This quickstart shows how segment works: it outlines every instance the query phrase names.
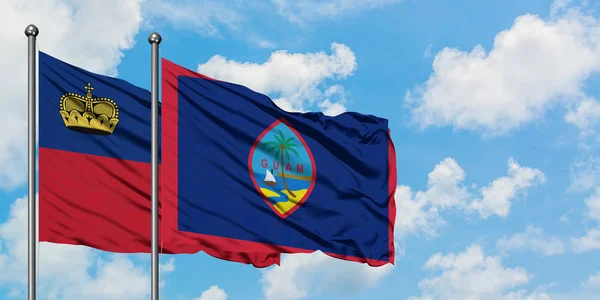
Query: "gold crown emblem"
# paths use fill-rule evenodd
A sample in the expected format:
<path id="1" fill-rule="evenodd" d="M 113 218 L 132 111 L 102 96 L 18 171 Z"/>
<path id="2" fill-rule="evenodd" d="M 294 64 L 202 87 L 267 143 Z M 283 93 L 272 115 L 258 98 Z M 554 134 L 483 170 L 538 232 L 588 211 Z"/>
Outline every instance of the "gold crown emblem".
<path id="1" fill-rule="evenodd" d="M 84 87 L 87 91 L 85 97 L 81 95 L 73 93 L 68 93 L 63 95 L 60 100 L 60 113 L 67 128 L 80 132 L 85 133 L 101 135 L 108 135 L 112 134 L 118 122 L 118 107 L 113 100 L 106 98 L 93 98 L 91 91 L 95 89 L 89 83 Z"/>

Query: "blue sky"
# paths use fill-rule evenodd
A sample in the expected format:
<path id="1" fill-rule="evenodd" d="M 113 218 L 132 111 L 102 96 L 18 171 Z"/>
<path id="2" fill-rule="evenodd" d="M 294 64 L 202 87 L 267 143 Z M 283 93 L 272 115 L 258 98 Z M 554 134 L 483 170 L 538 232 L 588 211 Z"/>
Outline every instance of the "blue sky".
<path id="1" fill-rule="evenodd" d="M 0 49 L 0 86 L 5 94 L 0 99 L 4 114 L 0 121 L 0 242 L 0 299 L 24 298 L 26 285 L 26 201 L 25 169 L 26 47 L 23 29 L 31 22 L 40 27 L 39 47 L 43 51 L 94 72 L 117 76 L 145 88 L 150 88 L 148 35 L 154 30 L 162 34 L 161 55 L 181 65 L 217 78 L 239 83 L 269 95 L 280 107 L 292 111 L 321 111 L 333 115 L 349 110 L 388 118 L 396 148 L 398 174 L 396 243 L 398 255 L 395 267 L 371 268 L 355 263 L 336 260 L 319 254 L 284 256 L 281 266 L 263 269 L 217 260 L 204 254 L 163 256 L 162 299 L 224 300 L 357 299 L 592 299 L 600 293 L 600 151 L 597 131 L 600 124 L 599 80 L 600 64 L 600 9 L 595 1 L 530 1 L 352 0 L 298 1 L 282 0 L 254 1 L 232 0 L 226 5 L 216 1 L 112 0 L 102 1 L 31 0 L 26 7 L 16 0 L 0 3 L 0 35 L 5 42 Z M 41 244 L 40 257 L 40 290 L 44 299 L 149 299 L 149 256 L 145 255 L 114 255 L 80 247 Z"/>

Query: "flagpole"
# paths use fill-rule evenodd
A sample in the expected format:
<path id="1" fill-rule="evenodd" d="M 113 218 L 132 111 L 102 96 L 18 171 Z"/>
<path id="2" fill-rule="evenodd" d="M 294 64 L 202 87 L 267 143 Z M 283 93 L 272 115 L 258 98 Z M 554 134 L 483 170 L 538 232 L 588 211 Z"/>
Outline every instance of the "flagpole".
<path id="1" fill-rule="evenodd" d="M 162 39 L 160 35 L 155 32 L 150 35 L 148 40 L 151 45 L 151 85 L 152 101 L 151 106 L 152 116 L 151 120 L 152 132 L 151 153 L 152 157 L 151 161 L 152 169 L 152 191 L 151 195 L 152 209 L 152 225 L 151 258 L 151 300 L 159 300 L 159 278 L 158 233 L 158 145 L 158 61 L 158 55 L 159 45 Z"/>
<path id="2" fill-rule="evenodd" d="M 36 250 L 37 242 L 36 235 L 37 231 L 36 212 L 36 130 L 37 129 L 36 122 L 37 111 L 36 104 L 36 48 L 36 38 L 39 32 L 38 28 L 32 24 L 27 26 L 24 32 L 28 39 L 28 300 L 36 300 Z"/>

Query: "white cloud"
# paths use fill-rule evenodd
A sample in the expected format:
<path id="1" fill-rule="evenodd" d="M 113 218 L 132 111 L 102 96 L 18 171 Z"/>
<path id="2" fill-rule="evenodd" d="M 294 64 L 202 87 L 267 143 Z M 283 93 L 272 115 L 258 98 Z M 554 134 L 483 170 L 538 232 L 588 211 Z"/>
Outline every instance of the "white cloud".
<path id="1" fill-rule="evenodd" d="M 343 113 L 346 112 L 346 108 L 343 104 L 339 103 L 331 103 L 329 99 L 325 99 L 323 102 L 319 103 L 318 107 L 319 107 L 324 114 L 330 116 L 335 116 Z"/>
<path id="2" fill-rule="evenodd" d="M 528 292 L 524 290 L 520 290 L 518 291 L 509 293 L 502 298 L 502 300 L 550 300 L 554 299 L 559 300 L 554 297 L 554 296 L 542 291 L 540 292 L 536 292 L 528 293 Z M 573 300 L 577 299 L 579 300 L 583 300 L 579 298 L 570 298 Z M 488 299 L 486 298 L 480 298 L 483 299 Z"/>
<path id="3" fill-rule="evenodd" d="M 414 196 L 409 186 L 398 186 L 396 190 L 395 197 L 397 207 L 396 228 L 395 233 L 396 237 L 401 238 L 410 233 L 417 233 L 421 232 L 427 236 L 436 236 L 438 228 L 445 226 L 446 222 L 440 217 L 438 208 L 432 205 L 427 196 L 427 192 L 418 191 Z"/>
<path id="4" fill-rule="evenodd" d="M 544 293 L 537 293 L 527 294 L 524 290 L 518 291 L 512 291 L 513 289 L 526 284 L 534 277 L 521 267 L 512 268 L 503 266 L 501 258 L 497 256 L 485 256 L 481 246 L 475 244 L 470 246 L 464 251 L 457 254 L 451 253 L 444 255 L 438 253 L 431 256 L 424 266 L 426 270 L 436 271 L 440 272 L 437 276 L 426 278 L 419 282 L 419 286 L 423 293 L 421 297 L 413 297 L 408 299 L 445 299 L 449 300 L 460 299 L 551 299 Z"/>
<path id="5" fill-rule="evenodd" d="M 329 18 L 368 9 L 373 9 L 397 2 L 402 0 L 316 0 L 300 1 L 278 0 L 264 1 L 230 0 L 225 2 L 214 0 L 145 0 L 144 8 L 144 14 L 147 18 L 145 25 L 149 27 L 155 26 L 158 21 L 166 21 L 177 29 L 189 30 L 205 36 L 222 38 L 223 33 L 227 32 L 235 34 L 261 48 L 269 49 L 277 47 L 274 43 L 262 37 L 255 33 L 251 23 L 258 13 L 260 20 L 265 20 L 264 15 L 270 16 L 274 13 L 284 16 L 291 22 L 304 27 L 307 21 L 322 18 Z"/>
<path id="6" fill-rule="evenodd" d="M 586 236 L 575 238 L 571 238 L 571 243 L 573 250 L 577 253 L 587 252 L 589 251 L 600 250 L 600 228 L 595 228 L 588 230 Z"/>
<path id="7" fill-rule="evenodd" d="M 497 34 L 494 40 L 493 48 L 487 53 L 481 45 L 475 46 L 470 53 L 454 48 L 445 48 L 436 54 L 433 64 L 433 72 L 428 80 L 407 94 L 406 101 L 412 105 L 414 119 L 421 127 L 451 125 L 455 128 L 478 131 L 488 135 L 505 134 L 531 121 L 543 118 L 545 111 L 557 105 L 563 105 L 585 98 L 582 85 L 592 74 L 600 70 L 600 22 L 594 17 L 584 14 L 583 10 L 567 9 L 560 3 L 556 3 L 553 16 L 547 20 L 528 14 L 517 17 L 512 27 Z"/>
<path id="8" fill-rule="evenodd" d="M 175 271 L 175 260 L 174 258 L 170 258 L 169 260 L 159 265 L 159 273 L 171 273 Z"/>
<path id="9" fill-rule="evenodd" d="M 254 34 L 250 34 L 252 35 L 248 35 L 248 37 L 249 41 L 260 48 L 267 49 L 272 49 L 277 47 L 275 43 L 271 41 L 260 37 Z"/>
<path id="10" fill-rule="evenodd" d="M 521 166 L 511 157 L 508 161 L 508 176 L 497 178 L 488 185 L 482 188 L 476 193 L 463 184 L 465 177 L 465 172 L 453 158 L 446 158 L 440 162 L 428 176 L 427 190 L 413 193 L 408 186 L 399 186 L 396 191 L 397 213 L 397 236 L 401 237 L 409 233 L 417 233 L 421 232 L 428 236 L 437 236 L 437 229 L 445 225 L 445 221 L 440 217 L 440 212 L 446 210 L 454 210 L 466 213 L 476 213 L 482 218 L 486 218 L 492 215 L 496 215 L 500 217 L 505 217 L 509 214 L 512 201 L 516 199 L 519 193 L 525 195 L 528 188 L 545 181 L 544 174 L 539 170 Z"/>
<path id="11" fill-rule="evenodd" d="M 579 253 L 600 250 L 600 227 L 592 228 L 588 230 L 585 236 L 579 237 L 575 237 L 571 238 L 571 247 L 573 248 L 574 252 Z M 587 198 L 585 199 L 586 209 L 585 216 L 589 219 L 594 221 L 600 226 L 600 188 L 596 188 L 593 194 L 592 194 Z"/>
<path id="12" fill-rule="evenodd" d="M 302 1 L 288 0 L 271 0 L 275 5 L 281 15 L 285 16 L 291 21 L 300 25 L 305 25 L 305 21 L 326 17 L 336 17 L 343 14 L 352 13 L 361 10 L 372 9 L 399 2 L 401 0 L 306 0 Z"/>
<path id="13" fill-rule="evenodd" d="M 295 254 L 282 256 L 281 264 L 262 271 L 261 283 L 264 296 L 268 300 L 289 300 L 302 299 L 313 293 L 333 292 L 338 293 L 352 293 L 376 286 L 378 282 L 392 271 L 394 266 L 389 264 L 379 267 L 371 267 L 367 265 L 335 259 L 318 251 L 310 254 Z"/>
<path id="14" fill-rule="evenodd" d="M 546 180 L 544 174 L 539 170 L 521 166 L 511 157 L 508 163 L 508 175 L 494 180 L 489 186 L 485 187 L 481 190 L 482 197 L 470 203 L 469 209 L 478 212 L 482 218 L 486 218 L 491 215 L 495 214 L 501 217 L 506 217 L 509 213 L 511 204 L 510 200 L 515 198 L 519 192 L 526 194 L 527 189 L 539 183 L 545 183 Z"/>
<path id="15" fill-rule="evenodd" d="M 551 284 L 537 289 L 540 291 L 534 291 L 534 296 L 544 296 L 542 297 L 534 297 L 528 298 L 520 297 L 515 299 L 534 300 L 540 299 L 565 300 L 594 300 L 598 299 L 598 293 L 600 290 L 600 272 L 590 275 L 586 280 L 580 283 L 581 289 L 573 289 L 572 291 L 560 293 L 554 292 L 547 294 L 543 291 L 550 287 L 558 284 L 556 283 Z"/>
<path id="16" fill-rule="evenodd" d="M 290 112 L 296 112 L 303 113 L 307 112 L 304 108 L 295 106 L 293 102 L 288 99 L 284 97 L 281 97 L 273 100 L 274 103 L 280 108 L 285 111 Z"/>
<path id="17" fill-rule="evenodd" d="M 218 27 L 221 25 L 226 27 L 231 30 L 236 30 L 240 28 L 245 20 L 244 15 L 237 9 L 240 1 L 228 0 L 227 5 L 223 2 L 206 0 L 196 1 L 185 0 L 179 1 L 148 0 L 144 6 L 144 14 L 153 20 L 165 20 L 178 29 L 185 29 L 197 32 L 202 35 L 211 36 L 218 36 L 220 32 Z"/>
<path id="18" fill-rule="evenodd" d="M 587 214 L 586 212 L 587 217 L 593 220 L 597 220 L 600 225 L 600 187 L 598 187 L 593 194 L 588 197 L 585 201 L 585 202 L 587 209 Z"/>
<path id="19" fill-rule="evenodd" d="M 465 178 L 464 171 L 453 158 L 446 158 L 435 166 L 434 170 L 428 174 L 427 191 L 418 191 L 413 194 L 410 187 L 406 186 L 397 186 L 395 197 L 397 206 L 396 229 L 395 233 L 397 237 L 402 237 L 408 233 L 417 233 L 420 231 L 429 236 L 433 236 L 437 234 L 437 228 L 446 225 L 445 221 L 438 215 L 441 210 L 457 207 L 463 207 L 471 196 L 466 187 L 459 185 Z"/>
<path id="20" fill-rule="evenodd" d="M 424 59 L 425 58 L 429 58 L 432 57 L 433 53 L 432 52 L 433 44 L 429 44 L 426 48 L 423 54 Z"/>
<path id="21" fill-rule="evenodd" d="M 594 189 L 598 186 L 600 186 L 600 157 L 592 156 L 584 160 L 576 161 L 571 167 L 570 173 L 570 177 L 571 183 L 568 189 L 570 191 L 576 191 L 583 192 L 588 191 Z"/>
<path id="22" fill-rule="evenodd" d="M 345 92 L 343 86 L 339 85 L 333 85 L 326 90 L 324 94 L 324 100 L 318 104 L 318 108 L 326 115 L 331 116 L 335 116 L 346 112 L 346 108 L 345 105 L 346 101 Z M 339 98 L 337 100 L 334 98 Z"/>
<path id="23" fill-rule="evenodd" d="M 588 289 L 595 289 L 600 290 L 600 271 L 593 275 L 590 275 L 587 280 L 581 283 L 582 287 Z"/>
<path id="24" fill-rule="evenodd" d="M 177 30 L 186 30 L 198 34 L 203 37 L 209 37 L 223 40 L 227 35 L 245 40 L 255 46 L 266 49 L 271 49 L 277 47 L 274 43 L 255 33 L 251 26 L 252 16 L 257 14 L 261 15 L 272 13 L 273 7 L 270 3 L 250 2 L 246 0 L 229 0 L 225 2 L 216 0 L 141 0 L 144 2 L 142 7 L 144 19 L 142 24 L 147 31 L 157 27 L 162 27 L 163 21 Z M 169 48 L 168 43 L 163 50 Z"/>
<path id="25" fill-rule="evenodd" d="M 591 135 L 595 133 L 595 128 L 600 122 L 600 102 L 594 99 L 589 98 L 582 101 L 573 109 L 566 114 L 565 118 L 566 122 L 574 125 L 580 129 L 585 136 Z"/>
<path id="26" fill-rule="evenodd" d="M 148 299 L 150 291 L 150 278 L 147 266 L 141 266 L 134 263 L 133 256 L 122 254 L 101 255 L 102 252 L 88 247 L 47 243 L 39 243 L 38 288 L 40 298 L 56 298 L 65 300 L 74 299 L 108 299 L 113 300 Z M 11 205 L 9 219 L 0 225 L 0 281 L 0 285 L 9 288 L 12 296 L 16 297 L 24 295 L 27 283 L 27 198 L 19 198 Z M 170 260 L 165 264 L 161 264 L 161 279 L 174 270 L 174 261 Z"/>
<path id="27" fill-rule="evenodd" d="M 402 1 L 400 0 L 317 0 L 300 1 L 280 0 L 263 1 L 229 0 L 225 2 L 216 0 L 147 0 L 143 10 L 148 18 L 144 25 L 151 27 L 155 25 L 157 21 L 165 20 L 178 29 L 190 30 L 205 36 L 222 38 L 225 32 L 232 33 L 261 48 L 271 49 L 276 47 L 275 43 L 260 36 L 255 31 L 252 25 L 254 17 L 269 22 L 269 18 L 274 12 L 285 17 L 289 21 L 303 27 L 311 20 L 329 18 L 380 7 Z"/>
<path id="28" fill-rule="evenodd" d="M 515 234 L 510 237 L 504 236 L 498 240 L 496 246 L 503 253 L 507 253 L 508 251 L 519 250 L 527 250 L 536 252 L 544 256 L 549 256 L 563 254 L 566 248 L 563 242 L 557 238 L 553 237 L 552 238 L 544 237 L 543 232 L 540 228 L 533 226 L 528 226 L 525 232 Z"/>
<path id="29" fill-rule="evenodd" d="M 550 10 L 550 14 L 551 16 L 555 16 L 560 13 L 564 11 L 566 8 L 567 10 L 570 4 L 571 4 L 572 0 L 555 0 L 552 4 Z"/>
<path id="30" fill-rule="evenodd" d="M 27 40 L 24 34 L 25 27 L 31 23 L 37 25 L 40 30 L 38 45 L 41 50 L 56 57 L 94 72 L 112 75 L 116 75 L 116 68 L 123 55 L 123 51 L 132 47 L 142 19 L 141 8 L 142 0 L 109 0 L 105 1 L 83 0 L 79 1 L 57 0 L 34 0 L 25 2 L 18 0 L 2 0 L 0 4 L 0 37 L 4 45 L 12 45 L 0 48 L 0 88 L 3 92 L 0 102 L 3 113 L 0 124 L 0 188 L 13 188 L 24 183 L 26 176 L 26 140 L 27 75 Z"/>
<path id="31" fill-rule="evenodd" d="M 273 52 L 269 58 L 263 63 L 241 63 L 218 55 L 214 56 L 206 62 L 198 66 L 198 72 L 202 73 L 211 77 L 243 85 L 258 92 L 270 95 L 281 108 L 290 111 L 302 111 L 307 107 L 313 105 L 319 98 L 325 108 L 335 107 L 333 112 L 338 112 L 342 109 L 334 104 L 344 105 L 342 102 L 325 102 L 328 98 L 340 92 L 335 85 L 329 87 L 324 93 L 321 89 L 324 81 L 330 79 L 337 80 L 347 78 L 357 69 L 356 57 L 350 48 L 342 44 L 332 43 L 330 56 L 324 52 L 308 53 L 291 53 L 282 50 Z"/>
<path id="32" fill-rule="evenodd" d="M 195 298 L 194 300 L 227 300 L 227 295 L 225 291 L 217 286 L 211 286 L 208 290 L 204 291 L 199 298 Z"/>

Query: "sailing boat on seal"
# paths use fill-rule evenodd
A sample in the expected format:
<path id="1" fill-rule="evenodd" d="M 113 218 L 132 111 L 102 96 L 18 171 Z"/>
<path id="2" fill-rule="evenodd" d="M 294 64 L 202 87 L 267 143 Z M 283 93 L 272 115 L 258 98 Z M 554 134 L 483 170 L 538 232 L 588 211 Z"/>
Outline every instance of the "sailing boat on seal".
<path id="1" fill-rule="evenodd" d="M 265 178 L 263 181 L 267 186 L 273 186 L 277 183 L 275 178 L 272 173 L 272 170 L 271 172 L 268 170 L 264 170 L 266 171 Z"/>

